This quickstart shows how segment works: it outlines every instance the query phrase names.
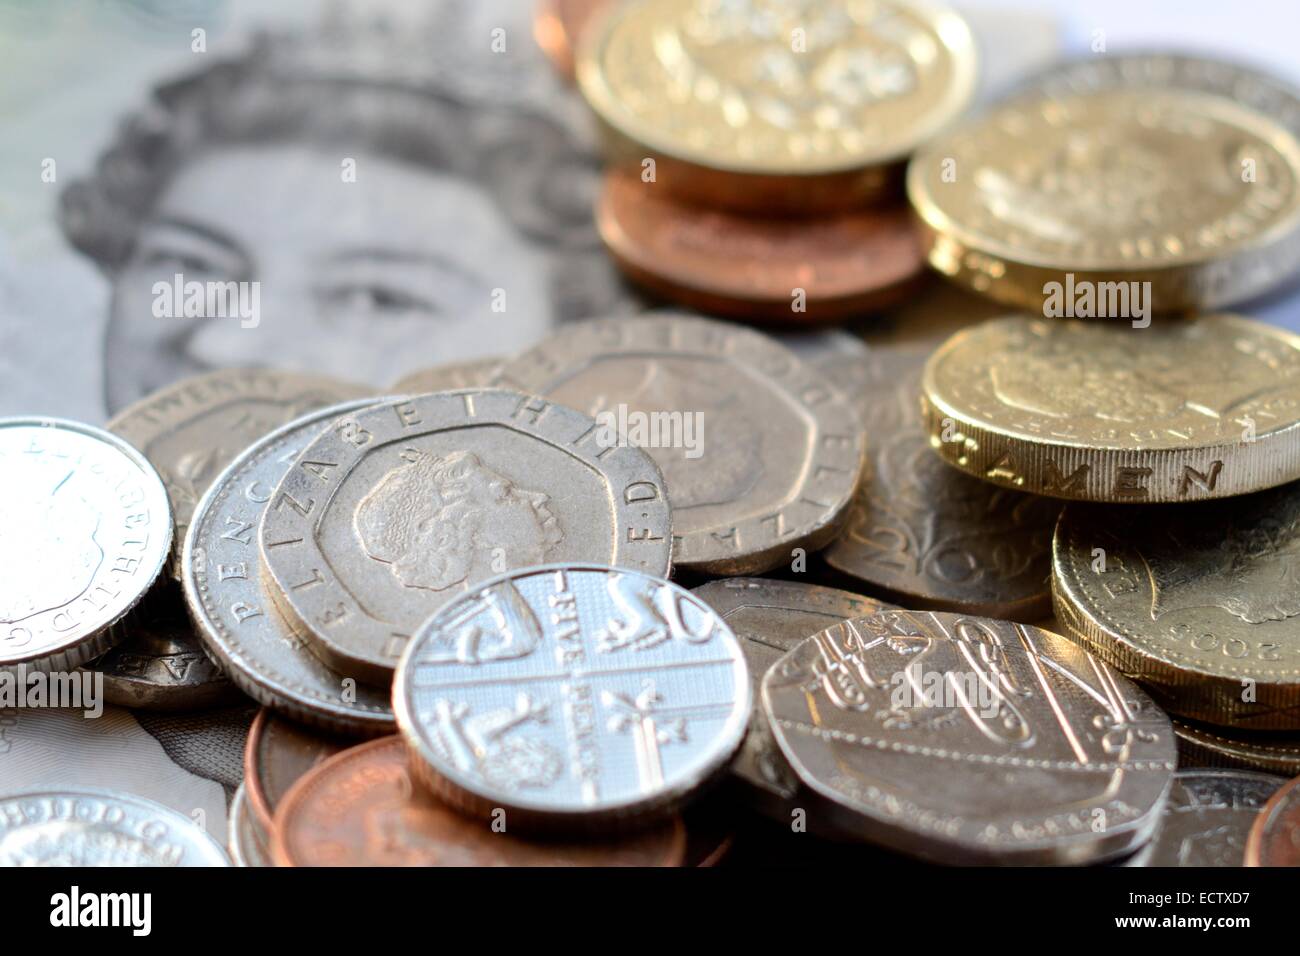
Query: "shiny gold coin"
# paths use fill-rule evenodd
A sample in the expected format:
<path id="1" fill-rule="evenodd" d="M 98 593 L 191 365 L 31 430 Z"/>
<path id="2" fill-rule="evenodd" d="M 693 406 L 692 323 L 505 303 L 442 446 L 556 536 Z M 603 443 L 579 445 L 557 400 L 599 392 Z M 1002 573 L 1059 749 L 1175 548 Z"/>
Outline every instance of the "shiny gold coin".
<path id="1" fill-rule="evenodd" d="M 1253 732 L 1238 730 L 1227 730 L 1175 718 L 1172 722 L 1177 740 L 1180 766 L 1233 768 L 1258 770 L 1292 777 L 1300 775 L 1300 735 L 1275 732 Z"/>
<path id="2" fill-rule="evenodd" d="M 929 358 L 923 378 L 923 401 L 930 446 L 948 463 L 988 481 L 1014 489 L 1068 499 L 1131 503 L 1186 501 L 1240 495 L 1300 478 L 1300 337 L 1238 316 L 1217 315 L 1135 329 L 1113 323 L 1049 320 L 1017 315 L 993 320 L 953 336 Z"/>
<path id="3" fill-rule="evenodd" d="M 1006 303 L 1066 317 L 1126 316 L 1223 307 L 1263 292 L 1291 275 L 1300 263 L 1300 141 L 1273 117 L 1220 96 L 1187 89 L 1121 86 L 1061 95 L 1036 92 L 1017 98 L 933 143 L 911 160 L 906 190 L 925 227 L 931 265 L 952 279 Z"/>
<path id="4" fill-rule="evenodd" d="M 944 8 L 895 0 L 848 4 L 833 0 L 813 0 L 795 5 L 779 0 L 739 0 L 725 4 L 701 0 L 637 0 L 615 5 L 584 33 L 577 60 L 579 87 L 603 123 L 612 161 L 643 175 L 645 159 L 654 159 L 656 181 L 682 197 L 729 208 L 803 214 L 854 205 L 898 186 L 901 161 L 963 110 L 973 94 L 977 70 L 975 46 L 964 19 Z"/>
<path id="5" fill-rule="evenodd" d="M 1174 714 L 1219 725 L 1262 730 L 1300 729 L 1300 533 L 1300 483 L 1250 496 L 1177 508 L 1131 509 L 1071 506 L 1064 511 L 1053 542 L 1053 595 L 1056 614 L 1066 633 L 1127 675 L 1141 681 L 1164 708 Z"/>

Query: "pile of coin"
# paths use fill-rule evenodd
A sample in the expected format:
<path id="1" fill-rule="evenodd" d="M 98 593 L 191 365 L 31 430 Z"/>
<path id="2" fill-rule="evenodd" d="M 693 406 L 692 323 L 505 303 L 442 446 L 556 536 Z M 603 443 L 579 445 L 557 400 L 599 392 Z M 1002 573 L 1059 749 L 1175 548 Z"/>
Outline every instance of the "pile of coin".
<path id="1" fill-rule="evenodd" d="M 544 5 L 538 36 L 575 78 L 606 134 L 608 170 L 595 215 L 611 255 L 633 280 L 684 306 L 767 324 L 876 316 L 849 330 L 792 337 L 671 310 L 575 322 L 517 353 L 362 386 L 270 370 L 217 372 L 169 386 L 100 429 L 38 418 L 0 422 L 6 508 L 0 669 L 98 668 L 123 706 L 196 710 L 242 694 L 259 703 L 231 813 L 230 853 L 240 865 L 703 865 L 804 840 L 849 861 L 877 851 L 951 864 L 1297 865 L 1300 750 L 1300 338 L 1224 309 L 1275 287 L 1300 264 L 1300 100 L 1280 82 L 1247 68 L 1177 55 L 1107 56 L 1060 68 L 958 127 L 976 82 L 974 42 L 958 14 L 926 5 L 633 0 Z M 86 860 L 114 826 L 124 860 L 205 859 L 202 835 L 182 817 L 145 828 L 135 799 L 88 791 L 21 795 L 0 819 L 0 860 Z M 920 285 L 923 260 L 965 290 Z"/>

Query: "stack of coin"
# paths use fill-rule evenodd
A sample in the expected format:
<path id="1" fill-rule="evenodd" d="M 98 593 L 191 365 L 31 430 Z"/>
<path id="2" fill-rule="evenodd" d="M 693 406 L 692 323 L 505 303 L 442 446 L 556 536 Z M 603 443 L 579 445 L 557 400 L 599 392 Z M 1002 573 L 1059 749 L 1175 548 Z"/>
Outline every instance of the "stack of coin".
<path id="1" fill-rule="evenodd" d="M 578 86 L 600 122 L 609 165 L 595 213 L 599 232 L 615 262 L 631 280 L 659 296 L 715 315 L 792 323 L 828 321 L 897 304 L 920 279 L 922 251 L 914 225 L 901 201 L 902 166 L 915 149 L 958 116 L 972 99 L 977 71 L 974 43 L 965 21 L 951 10 L 897 0 L 849 6 L 830 0 L 792 6 L 773 0 L 753 0 L 721 6 L 696 0 L 637 0 L 604 6 L 595 16 L 585 4 L 576 68 Z M 561 18 L 551 12 L 540 19 L 552 35 Z"/>

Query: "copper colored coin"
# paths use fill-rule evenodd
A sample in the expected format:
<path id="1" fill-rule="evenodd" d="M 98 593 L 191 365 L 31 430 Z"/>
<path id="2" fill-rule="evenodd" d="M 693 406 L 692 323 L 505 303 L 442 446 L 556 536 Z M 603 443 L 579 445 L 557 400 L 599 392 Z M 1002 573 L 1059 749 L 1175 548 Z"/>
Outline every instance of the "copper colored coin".
<path id="1" fill-rule="evenodd" d="M 534 17 L 533 30 L 535 39 L 557 70 L 569 81 L 574 80 L 575 64 L 574 51 L 583 30 L 600 10 L 609 4 L 610 0 L 537 0 Z"/>
<path id="2" fill-rule="evenodd" d="M 1300 777 L 1280 788 L 1269 800 L 1254 821 L 1247 840 L 1246 866 L 1300 867 Z"/>
<path id="3" fill-rule="evenodd" d="M 491 825 L 459 815 L 416 786 L 408 770 L 408 751 L 400 737 L 393 736 L 366 743 L 335 755 L 298 781 L 286 796 L 276 814 L 273 856 L 279 866 L 638 866 L 681 866 L 687 841 L 680 817 L 620 839 L 574 843 L 523 840 L 509 834 L 510 820 L 505 818 L 506 832 L 494 832 Z"/>
<path id="4" fill-rule="evenodd" d="M 598 230 L 610 254 L 629 278 L 663 297 L 710 314 L 788 322 L 820 322 L 880 309 L 900 301 L 920 278 L 924 258 L 910 212 L 904 207 L 871 208 L 818 218 L 800 219 L 748 216 L 697 207 L 671 197 L 659 184 L 616 172 L 607 173 L 596 211 Z"/>
<path id="5" fill-rule="evenodd" d="M 264 706 L 250 726 L 244 753 L 244 778 L 247 803 L 263 832 L 271 833 L 277 807 L 297 780 L 325 760 L 354 744 L 349 738 L 310 728 L 285 718 Z"/>

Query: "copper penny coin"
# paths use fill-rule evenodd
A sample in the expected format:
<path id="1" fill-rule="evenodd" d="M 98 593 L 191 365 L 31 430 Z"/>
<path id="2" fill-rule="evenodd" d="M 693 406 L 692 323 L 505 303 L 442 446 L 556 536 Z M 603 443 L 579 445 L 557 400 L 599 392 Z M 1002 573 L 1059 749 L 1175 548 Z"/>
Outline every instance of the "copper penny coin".
<path id="1" fill-rule="evenodd" d="M 1281 787 L 1268 801 L 1254 821 L 1247 839 L 1246 852 L 1246 866 L 1300 867 L 1300 777 Z"/>
<path id="2" fill-rule="evenodd" d="M 900 301 L 920 279 L 924 263 L 922 250 L 910 212 L 904 207 L 868 208 L 819 218 L 797 219 L 745 215 L 698 207 L 670 196 L 659 184 L 618 172 L 607 173 L 596 211 L 598 230 L 611 256 L 630 279 L 665 298 L 707 313 L 747 319 L 804 323 L 836 320 L 854 314 L 879 310 Z"/>
<path id="3" fill-rule="evenodd" d="M 538 0 L 535 9 L 533 27 L 534 38 L 558 72 L 568 80 L 573 81 L 575 73 L 575 50 L 582 32 L 600 11 L 609 4 L 610 0 Z"/>
<path id="4" fill-rule="evenodd" d="M 511 835 L 508 816 L 503 833 L 494 831 L 491 824 L 458 815 L 415 784 L 408 768 L 408 752 L 400 736 L 375 740 L 337 754 L 300 779 L 285 797 L 275 817 L 273 857 L 280 866 L 639 866 L 681 866 L 686 846 L 685 829 L 680 819 L 618 839 L 576 843 L 524 840 Z"/>
<path id="5" fill-rule="evenodd" d="M 315 730 L 277 715 L 271 709 L 263 708 L 254 720 L 249 730 L 244 753 L 244 784 L 248 806 L 263 832 L 271 833 L 276 809 L 294 783 L 319 764 L 350 746 L 354 742 L 345 737 Z"/>

